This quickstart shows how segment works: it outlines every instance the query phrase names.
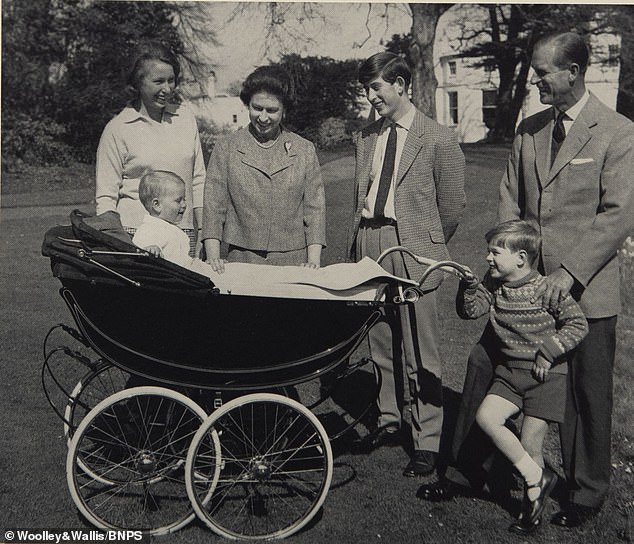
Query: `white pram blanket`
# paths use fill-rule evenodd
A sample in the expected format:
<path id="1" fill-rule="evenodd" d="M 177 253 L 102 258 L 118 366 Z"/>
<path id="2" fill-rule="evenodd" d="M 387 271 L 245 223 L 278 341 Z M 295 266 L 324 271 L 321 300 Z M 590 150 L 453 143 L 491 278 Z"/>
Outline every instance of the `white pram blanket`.
<path id="1" fill-rule="evenodd" d="M 337 299 L 370 301 L 375 300 L 380 283 L 390 279 L 409 285 L 418 285 L 415 281 L 391 275 L 372 259 L 367 257 L 356 263 L 339 263 L 317 269 L 295 266 L 280 266 L 234 263 L 225 263 L 225 273 L 217 274 L 208 264 L 196 259 L 189 268 L 194 271 L 210 278 L 223 294 L 315 299 Z"/>

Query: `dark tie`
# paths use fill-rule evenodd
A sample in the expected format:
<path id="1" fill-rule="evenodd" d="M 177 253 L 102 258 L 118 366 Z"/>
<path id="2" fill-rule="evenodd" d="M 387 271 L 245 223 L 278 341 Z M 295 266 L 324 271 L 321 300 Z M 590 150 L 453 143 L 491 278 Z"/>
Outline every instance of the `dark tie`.
<path id="1" fill-rule="evenodd" d="M 396 126 L 392 123 L 387 141 L 377 194 L 374 209 L 374 218 L 383 218 L 385 206 L 390 189 L 394 168 L 396 152 L 397 137 Z"/>
<path id="2" fill-rule="evenodd" d="M 566 112 L 559 112 L 555 120 L 552 136 L 551 153 L 551 164 L 553 163 L 558 152 L 566 136 L 565 129 L 563 122 L 564 118 L 566 118 Z"/>

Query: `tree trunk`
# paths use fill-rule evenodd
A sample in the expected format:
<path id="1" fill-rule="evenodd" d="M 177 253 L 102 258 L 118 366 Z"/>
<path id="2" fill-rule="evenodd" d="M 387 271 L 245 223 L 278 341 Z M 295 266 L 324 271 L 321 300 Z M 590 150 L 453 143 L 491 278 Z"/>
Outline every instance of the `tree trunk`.
<path id="1" fill-rule="evenodd" d="M 433 49 L 437 23 L 441 15 L 450 8 L 452 4 L 411 3 L 410 8 L 412 12 L 412 26 L 411 31 L 413 42 L 410 48 L 410 57 L 413 61 L 412 72 L 412 99 L 417 108 L 432 119 L 436 119 L 435 95 L 438 83 L 434 71 Z"/>
<path id="2" fill-rule="evenodd" d="M 621 6 L 617 8 L 619 17 L 617 28 L 621 35 L 619 80 L 616 107 L 616 111 L 634 121 L 634 59 L 632 53 L 634 46 L 634 14 L 630 11 L 629 6 Z"/>

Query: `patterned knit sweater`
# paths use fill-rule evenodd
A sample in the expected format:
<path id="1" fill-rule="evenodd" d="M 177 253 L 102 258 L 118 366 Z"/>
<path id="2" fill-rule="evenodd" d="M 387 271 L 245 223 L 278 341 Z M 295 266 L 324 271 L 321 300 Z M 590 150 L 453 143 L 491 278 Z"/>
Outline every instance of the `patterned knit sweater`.
<path id="1" fill-rule="evenodd" d="M 588 332 L 587 322 L 580 308 L 571 296 L 566 296 L 561 302 L 557 311 L 552 313 L 541 306 L 541 300 L 531 304 L 530 300 L 545 278 L 536 271 L 517 281 L 502 283 L 493 279 L 487 274 L 482 282 L 474 286 L 461 282 L 457 299 L 457 309 L 460 316 L 466 319 L 475 319 L 489 312 L 489 319 L 496 334 L 500 350 L 507 359 L 506 363 L 509 367 L 531 369 L 538 352 L 553 364 L 552 372 L 563 374 L 567 372 L 566 360 L 562 356 L 576 347 Z"/>

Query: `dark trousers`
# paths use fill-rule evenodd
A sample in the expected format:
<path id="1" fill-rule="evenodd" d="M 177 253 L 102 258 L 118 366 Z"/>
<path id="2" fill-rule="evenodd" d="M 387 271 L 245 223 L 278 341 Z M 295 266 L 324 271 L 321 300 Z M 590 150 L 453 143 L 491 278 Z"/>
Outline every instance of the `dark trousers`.
<path id="1" fill-rule="evenodd" d="M 462 394 L 451 446 L 451 453 L 445 477 L 455 483 L 480 490 L 486 486 L 492 493 L 503 495 L 513 483 L 511 465 L 496 449 L 490 439 L 475 422 L 476 412 L 487 393 L 493 378 L 496 361 L 501 360 L 496 347 L 496 340 L 492 327 L 488 323 L 481 337 L 471 351 L 469 356 Z"/>
<path id="2" fill-rule="evenodd" d="M 601 507 L 609 488 L 611 467 L 611 420 L 613 400 L 613 374 L 617 317 L 601 319 L 588 319 L 589 333 L 575 351 L 569 364 L 567 405 L 564 422 L 560 427 L 560 435 L 565 474 L 568 486 L 570 502 L 591 507 Z"/>

